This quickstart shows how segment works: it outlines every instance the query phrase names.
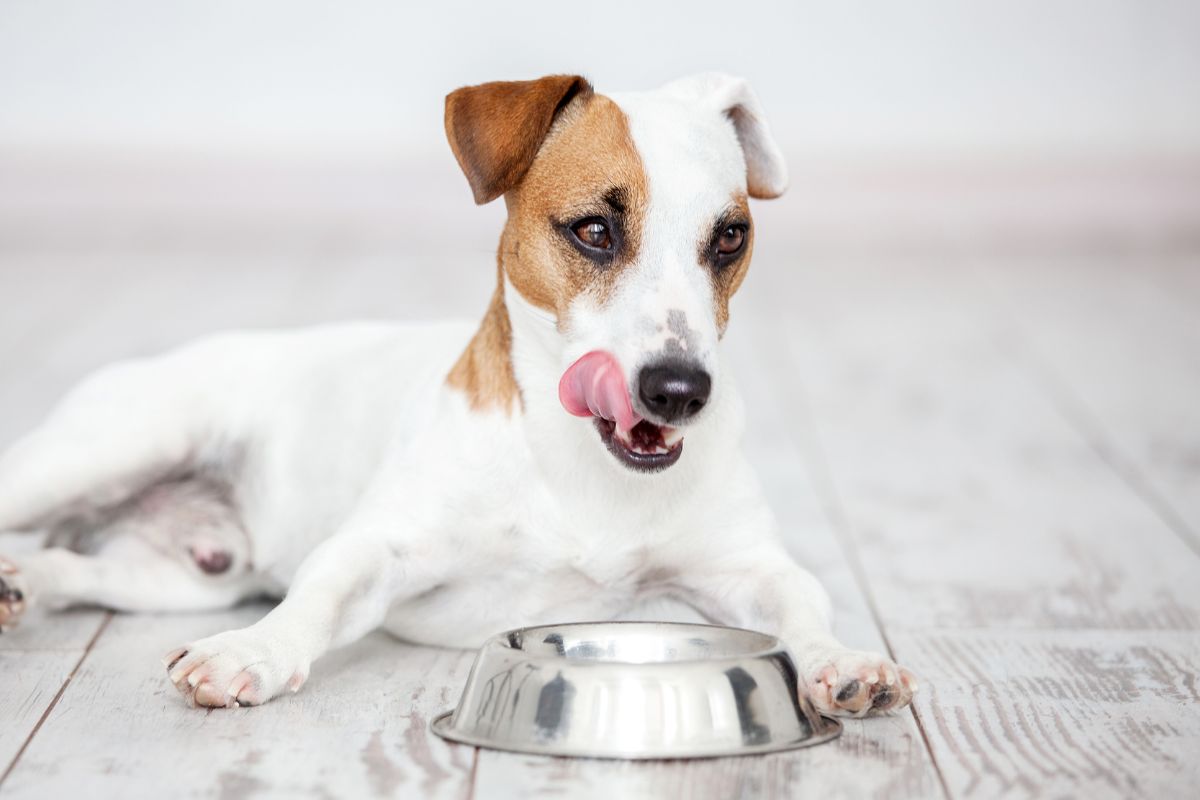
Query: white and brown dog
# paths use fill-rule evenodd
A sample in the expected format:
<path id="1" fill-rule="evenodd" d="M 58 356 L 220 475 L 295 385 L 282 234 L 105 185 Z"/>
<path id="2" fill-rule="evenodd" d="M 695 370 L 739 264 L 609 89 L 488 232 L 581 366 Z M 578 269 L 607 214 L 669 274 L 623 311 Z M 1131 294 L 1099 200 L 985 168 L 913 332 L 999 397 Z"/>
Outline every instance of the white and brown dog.
<path id="1" fill-rule="evenodd" d="M 499 246 L 498 285 L 481 325 L 351 324 L 288 332 L 244 332 L 213 336 L 160 357 L 116 364 L 83 381 L 42 426 L 17 443 L 0 459 L 0 530 L 49 530 L 51 547 L 0 568 L 0 623 L 13 624 L 27 604 L 95 604 L 129 612 L 219 609 L 263 592 L 285 597 L 262 621 L 182 646 L 166 656 L 170 680 L 196 705 L 260 704 L 303 683 L 314 660 L 380 626 L 412 642 L 468 647 L 505 628 L 569 620 L 612 618 L 648 596 L 674 595 L 714 621 L 778 634 L 789 645 L 818 708 L 827 713 L 855 715 L 904 707 L 917 687 L 913 676 L 882 655 L 848 649 L 831 636 L 829 599 L 814 577 L 791 560 L 739 445 L 743 411 L 718 354 L 731 297 L 747 274 L 754 235 L 747 198 L 775 198 L 786 188 L 786 167 L 745 81 L 704 74 L 650 92 L 603 96 L 577 75 L 458 89 L 446 98 L 446 134 L 479 204 L 504 196 L 509 214 Z"/>

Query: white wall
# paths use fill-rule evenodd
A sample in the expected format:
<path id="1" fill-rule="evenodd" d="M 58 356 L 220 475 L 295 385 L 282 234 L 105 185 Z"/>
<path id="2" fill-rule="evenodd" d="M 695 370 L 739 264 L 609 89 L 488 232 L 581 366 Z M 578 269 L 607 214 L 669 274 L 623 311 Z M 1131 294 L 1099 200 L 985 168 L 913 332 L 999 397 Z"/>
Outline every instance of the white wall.
<path id="1" fill-rule="evenodd" d="M 465 83 L 566 71 L 584 72 L 601 89 L 646 87 L 689 71 L 714 68 L 746 74 L 756 85 L 787 150 L 848 155 L 1035 152 L 1132 155 L 1200 153 L 1200 3 L 1190 0 L 1055 0 L 860 2 L 723 2 L 661 3 L 608 0 L 599 3 L 325 2 L 306 0 L 7 0 L 0 4 L 0 149 L 175 151 L 323 156 L 442 152 L 441 99 L 448 90 Z"/>

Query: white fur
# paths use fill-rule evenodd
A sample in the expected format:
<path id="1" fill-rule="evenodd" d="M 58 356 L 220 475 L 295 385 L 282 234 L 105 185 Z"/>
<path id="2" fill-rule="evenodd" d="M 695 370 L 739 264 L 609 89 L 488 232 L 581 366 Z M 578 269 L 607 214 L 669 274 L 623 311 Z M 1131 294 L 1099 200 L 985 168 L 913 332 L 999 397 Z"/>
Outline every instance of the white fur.
<path id="1" fill-rule="evenodd" d="M 303 683 L 313 659 L 380 626 L 417 643 L 474 647 L 490 634 L 515 626 L 618 616 L 646 599 L 671 594 L 716 621 L 777 633 L 789 643 L 819 707 L 833 713 L 867 713 L 871 685 L 894 684 L 905 704 L 916 682 L 884 657 L 847 650 L 830 635 L 830 603 L 817 581 L 786 554 L 751 469 L 739 452 L 743 406 L 721 362 L 711 283 L 696 261 L 696 242 L 735 193 L 746 191 L 746 152 L 759 153 L 759 169 L 777 184 L 787 176 L 766 128 L 739 131 L 725 114 L 731 102 L 752 102 L 742 83 L 708 76 L 643 95 L 616 95 L 646 167 L 650 199 L 640 256 L 604 307 L 582 295 L 564 320 L 556 320 L 505 285 L 513 336 L 512 358 L 524 405 L 514 414 L 475 411 L 444 379 L 475 326 L 342 325 L 295 332 L 236 333 L 213 337 L 164 356 L 110 367 L 80 385 L 44 424 L 0 458 L 0 529 L 48 528 L 78 514 L 113 507 L 156 482 L 200 475 L 226 482 L 249 541 L 249 554 L 230 575 L 207 576 L 153 536 L 107 536 L 91 556 L 50 549 L 0 577 L 36 603 L 97 602 L 127 610 L 219 607 L 258 592 L 287 593 L 282 603 L 255 625 L 192 643 L 168 655 L 173 682 L 199 705 L 263 702 Z M 563 368 L 588 350 L 607 349 L 631 375 L 675 338 L 670 315 L 686 317 L 685 349 L 713 375 L 712 400 L 687 431 L 680 462 L 656 475 L 631 472 L 606 451 L 591 423 L 565 414 L 556 395 Z"/>

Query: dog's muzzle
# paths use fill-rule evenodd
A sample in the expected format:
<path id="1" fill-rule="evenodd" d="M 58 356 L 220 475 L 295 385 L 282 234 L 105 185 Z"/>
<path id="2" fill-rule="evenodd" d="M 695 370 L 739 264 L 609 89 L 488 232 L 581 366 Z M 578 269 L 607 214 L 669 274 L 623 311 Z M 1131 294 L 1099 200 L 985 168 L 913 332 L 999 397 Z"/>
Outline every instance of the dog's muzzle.
<path id="1" fill-rule="evenodd" d="M 591 351 L 569 366 L 560 380 L 559 397 L 564 408 L 572 415 L 595 418 L 595 425 L 602 441 L 614 456 L 629 468 L 644 472 L 660 471 L 674 464 L 682 454 L 683 434 L 678 428 L 649 421 L 634 410 L 623 372 L 615 357 L 605 351 Z M 684 389 L 678 378 L 673 382 L 656 378 L 650 385 L 653 390 L 652 399 L 661 398 L 661 402 L 648 404 L 641 398 L 648 412 L 660 416 L 671 407 L 675 419 L 682 419 L 694 414 L 698 407 L 689 413 L 688 406 L 698 395 L 694 386 Z M 706 382 L 700 406 L 707 400 L 708 386 Z M 639 386 L 647 370 L 643 369 L 639 375 Z"/>

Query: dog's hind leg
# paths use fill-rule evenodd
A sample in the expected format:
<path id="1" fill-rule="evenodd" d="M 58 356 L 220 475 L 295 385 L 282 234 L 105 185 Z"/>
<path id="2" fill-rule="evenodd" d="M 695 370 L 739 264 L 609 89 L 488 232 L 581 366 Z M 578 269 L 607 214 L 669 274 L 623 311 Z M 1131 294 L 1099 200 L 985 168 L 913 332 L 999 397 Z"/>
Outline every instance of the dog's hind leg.
<path id="1" fill-rule="evenodd" d="M 24 557 L 18 565 L 0 557 L 0 631 L 14 626 L 30 603 L 60 608 L 78 605 L 93 605 L 121 611 L 149 611 L 153 612 L 196 611 L 228 608 L 257 591 L 252 574 L 221 580 L 200 574 L 141 539 L 127 536 L 99 555 L 84 555 L 62 548 L 49 548 Z"/>
<path id="2" fill-rule="evenodd" d="M 197 384 L 197 374 L 203 374 L 194 357 L 175 355 L 121 363 L 97 372 L 71 391 L 42 425 L 16 443 L 0 457 L 0 531 L 46 529 L 67 516 L 86 516 L 93 509 L 115 506 L 152 483 L 186 468 L 199 454 L 211 403 L 203 387 Z"/>
<path id="3" fill-rule="evenodd" d="M 227 607 L 263 589 L 252 571 L 250 543 L 226 491 L 218 484 L 201 477 L 156 485 L 118 507 L 97 531 L 52 532 L 51 541 L 70 539 L 81 551 L 55 546 L 12 560 L 0 559 L 0 626 L 13 626 L 29 603 L 40 604 L 54 609 L 77 605 L 95 605 L 123 611 L 192 611 Z"/>

